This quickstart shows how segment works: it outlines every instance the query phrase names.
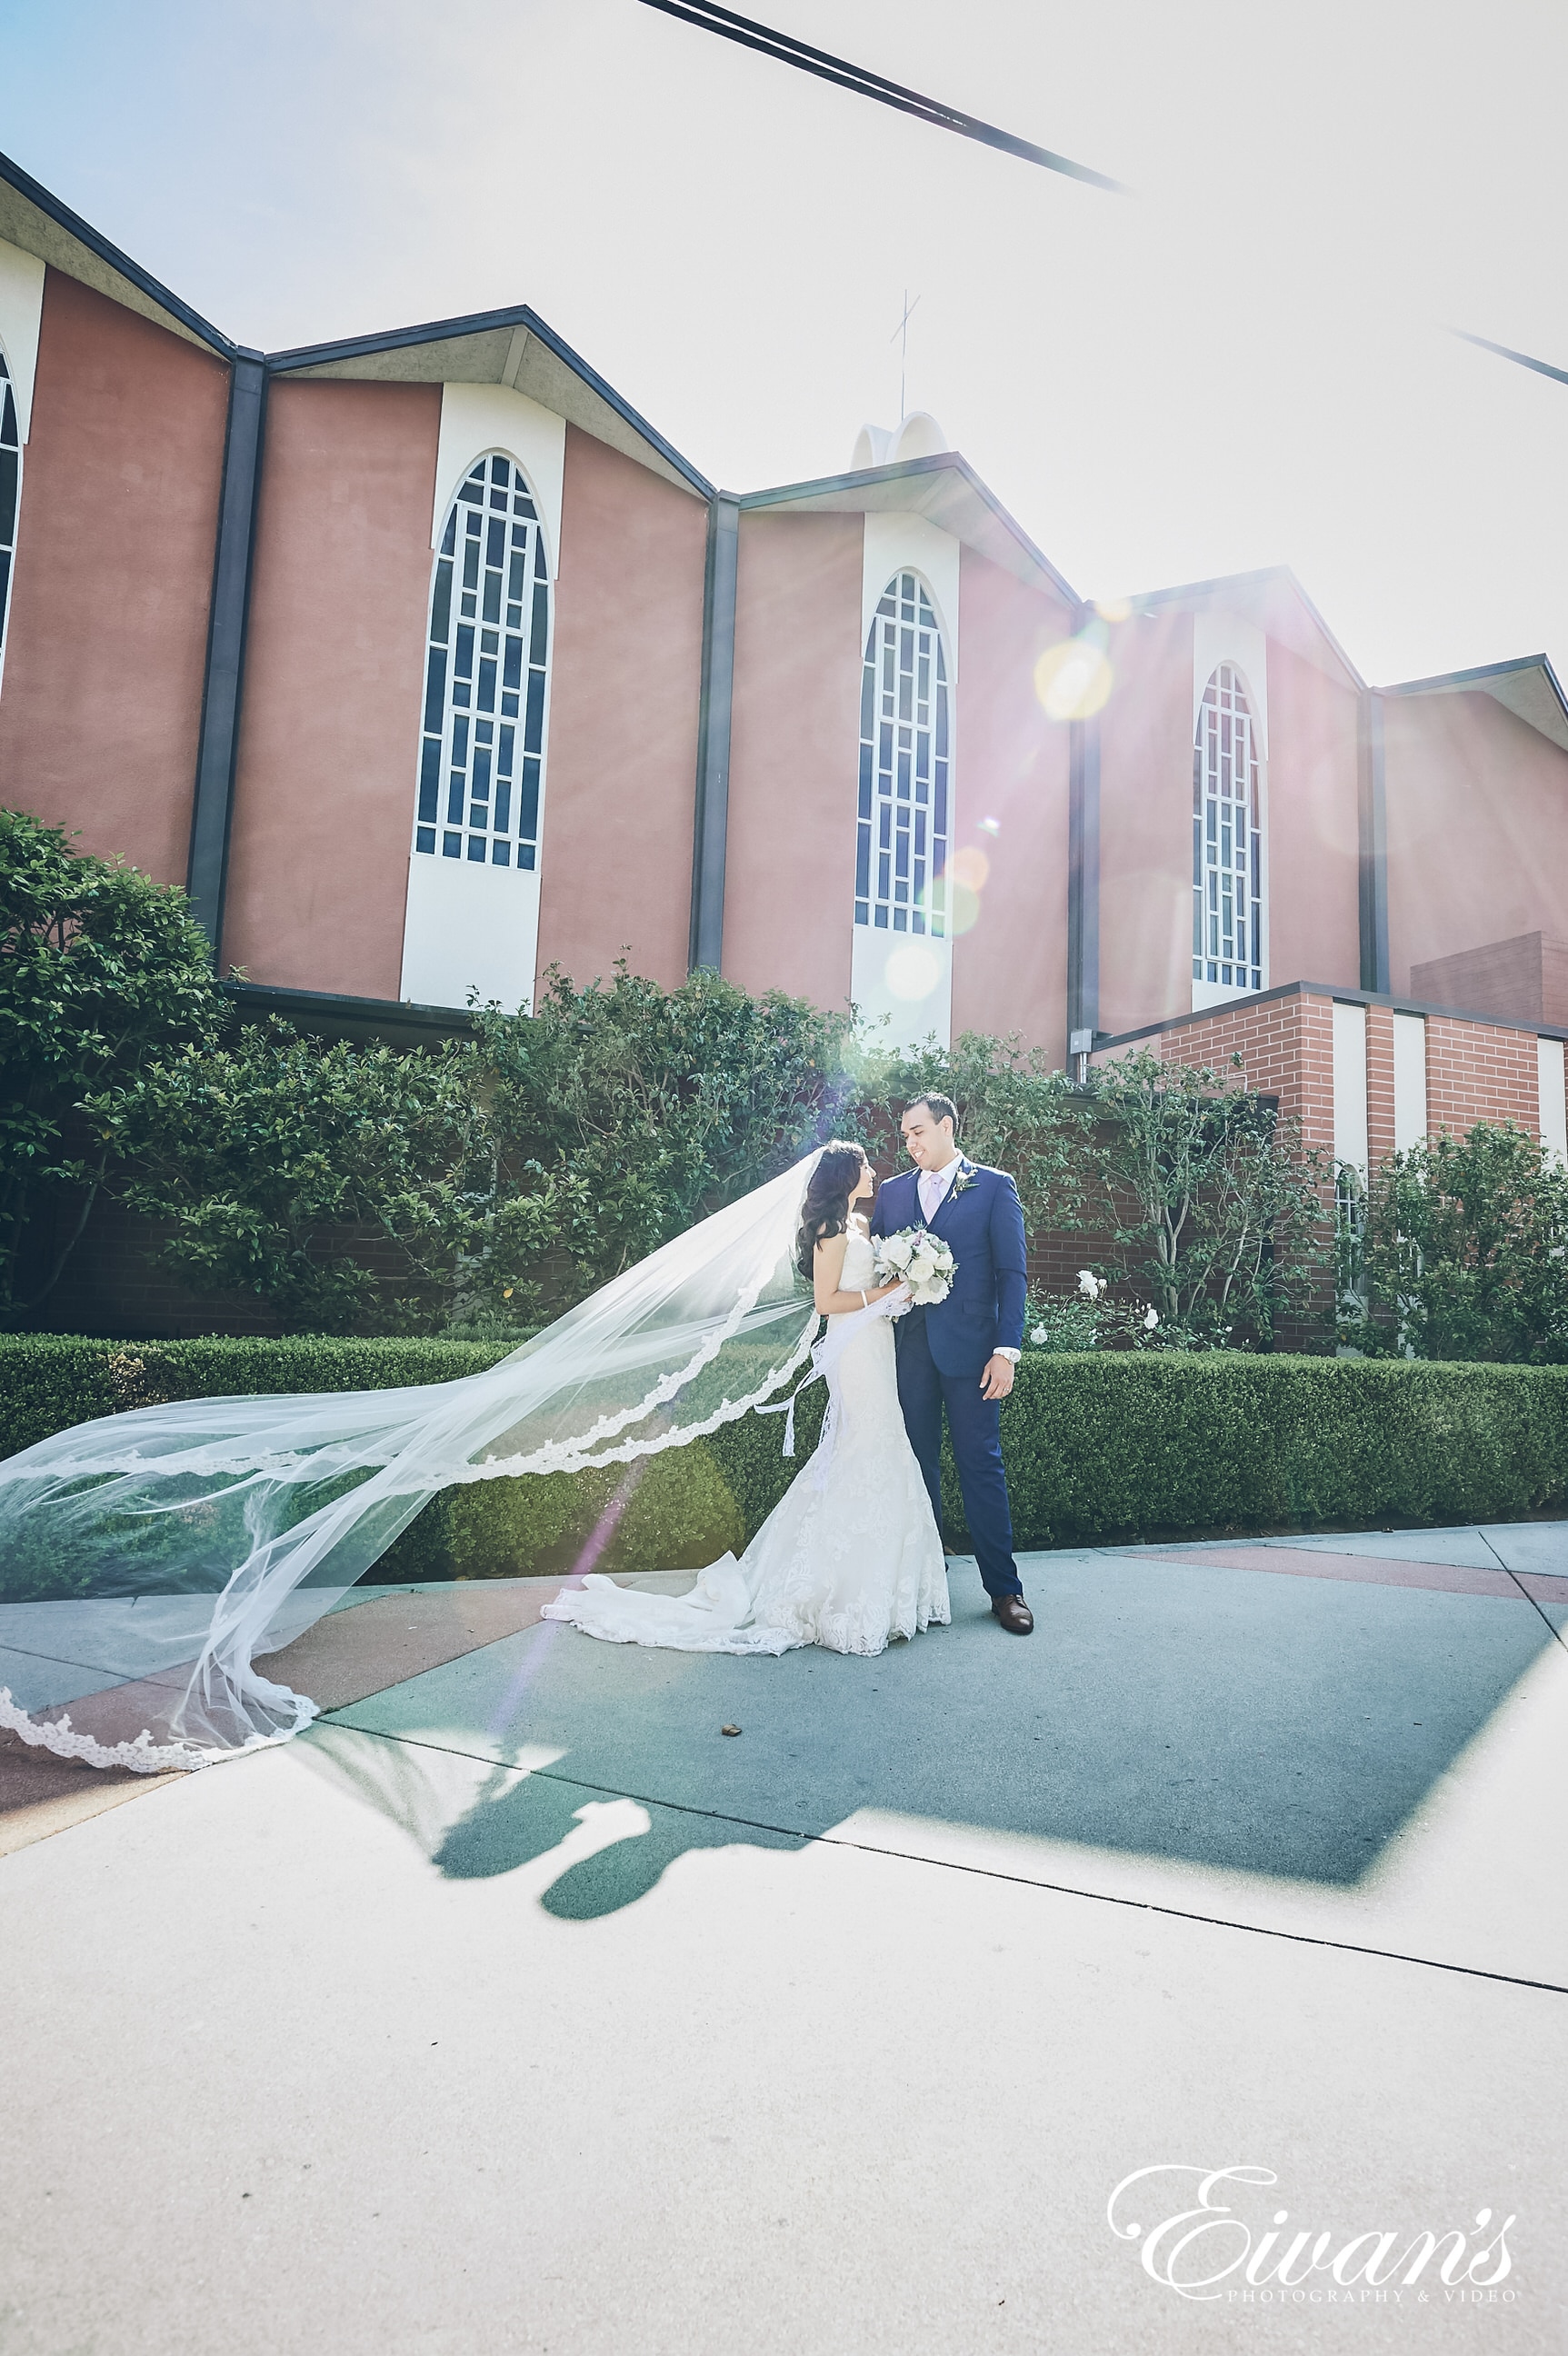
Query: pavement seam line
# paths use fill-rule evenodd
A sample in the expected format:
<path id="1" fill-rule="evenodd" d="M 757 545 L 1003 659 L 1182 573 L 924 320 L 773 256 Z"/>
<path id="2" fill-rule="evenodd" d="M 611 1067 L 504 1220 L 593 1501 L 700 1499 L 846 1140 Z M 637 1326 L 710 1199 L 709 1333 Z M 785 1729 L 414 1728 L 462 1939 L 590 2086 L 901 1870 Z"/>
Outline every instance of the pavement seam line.
<path id="1" fill-rule="evenodd" d="M 1435 1958 L 1207 1914 L 1151 1901 L 1063 1884 L 987 1867 L 852 1840 L 832 1832 L 814 1833 L 595 1783 L 546 1769 L 518 1769 L 472 1752 L 381 1730 L 345 1727 L 346 1730 L 467 1760 L 501 1772 L 513 1773 L 708 1820 L 770 1833 L 806 1844 L 835 1847 L 889 1860 L 977 1876 L 1018 1887 L 1158 1914 L 1168 1918 L 1343 1953 L 1392 1961 L 1531 1990 L 1568 1996 L 1568 1986 Z"/>
<path id="2" fill-rule="evenodd" d="M 1520 1578 L 1503 1559 L 1483 1526 L 1474 1526 L 1481 1541 L 1492 1554 L 1501 1569 L 1513 1582 L 1523 1598 L 1530 1602 L 1541 1619 L 1553 1641 L 1568 1649 L 1568 1644 L 1545 1612 L 1539 1600 L 1524 1586 Z"/>

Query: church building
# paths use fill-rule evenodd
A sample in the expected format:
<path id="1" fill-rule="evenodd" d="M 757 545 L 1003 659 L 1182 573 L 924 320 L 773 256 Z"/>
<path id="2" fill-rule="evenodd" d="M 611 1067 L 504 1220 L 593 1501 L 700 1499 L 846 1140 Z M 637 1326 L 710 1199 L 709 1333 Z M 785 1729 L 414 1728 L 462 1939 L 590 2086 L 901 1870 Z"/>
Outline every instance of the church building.
<path id="1" fill-rule="evenodd" d="M 454 1028 L 473 994 L 523 1007 L 552 966 L 585 984 L 618 960 L 671 986 L 697 966 L 835 1008 L 850 1001 L 891 1043 L 1011 1031 L 1076 1070 L 1141 1038 L 1186 1061 L 1224 1060 L 1233 1046 L 1320 1140 L 1360 1165 L 1435 1127 L 1509 1116 L 1568 1151 L 1563 1101 L 1568 1003 L 1568 704 L 1543 655 L 1382 687 L 1369 684 L 1283 568 L 1095 603 L 1079 594 L 928 415 L 862 432 L 843 472 L 742 493 L 718 488 L 526 305 L 265 355 L 231 340 L 11 163 L 0 163 L 0 798 L 187 889 L 242 1001 L 336 1032 L 407 1040 Z"/>

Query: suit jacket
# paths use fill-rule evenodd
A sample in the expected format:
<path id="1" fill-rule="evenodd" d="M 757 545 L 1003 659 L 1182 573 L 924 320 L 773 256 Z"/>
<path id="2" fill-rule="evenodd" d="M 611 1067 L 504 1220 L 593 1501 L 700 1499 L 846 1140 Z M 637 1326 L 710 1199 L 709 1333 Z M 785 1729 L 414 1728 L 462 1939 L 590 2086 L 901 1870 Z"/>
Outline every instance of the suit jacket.
<path id="1" fill-rule="evenodd" d="M 907 1336 L 922 1320 L 932 1359 L 940 1372 L 953 1375 L 978 1374 L 999 1345 L 1022 1348 L 1026 1294 L 1025 1225 L 1017 1189 L 1010 1174 L 961 1160 L 959 1171 L 930 1222 L 926 1222 L 919 1204 L 918 1170 L 899 1174 L 880 1187 L 869 1229 L 874 1237 L 925 1225 L 950 1245 L 957 1266 L 952 1288 L 944 1302 L 912 1310 L 895 1324 L 899 1348 L 906 1346 Z"/>

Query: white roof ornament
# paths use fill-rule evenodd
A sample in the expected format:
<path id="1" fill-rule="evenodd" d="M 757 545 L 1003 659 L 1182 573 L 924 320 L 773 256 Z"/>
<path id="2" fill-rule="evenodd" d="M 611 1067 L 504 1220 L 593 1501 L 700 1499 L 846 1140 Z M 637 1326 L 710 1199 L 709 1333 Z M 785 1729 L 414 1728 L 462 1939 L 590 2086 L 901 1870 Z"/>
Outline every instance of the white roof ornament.
<path id="1" fill-rule="evenodd" d="M 859 472 L 944 453 L 952 446 L 937 420 L 927 412 L 914 412 L 891 429 L 865 423 L 857 434 L 850 471 Z"/>

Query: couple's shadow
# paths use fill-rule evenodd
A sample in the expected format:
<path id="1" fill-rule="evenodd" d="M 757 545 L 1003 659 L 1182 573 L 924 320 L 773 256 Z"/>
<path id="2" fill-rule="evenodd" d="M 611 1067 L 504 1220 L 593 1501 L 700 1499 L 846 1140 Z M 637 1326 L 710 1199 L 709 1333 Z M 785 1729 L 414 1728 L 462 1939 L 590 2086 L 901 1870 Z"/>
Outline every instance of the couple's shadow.
<path id="1" fill-rule="evenodd" d="M 807 1838 L 689 1810 L 594 1793 L 541 1769 L 508 1768 L 328 1722 L 316 1725 L 296 1747 L 310 1765 L 403 1827 L 446 1879 L 471 1880 L 517 1875 L 545 1912 L 564 1921 L 596 1921 L 647 1896 L 675 1859 L 694 1850 L 746 1847 L 800 1851 Z"/>

